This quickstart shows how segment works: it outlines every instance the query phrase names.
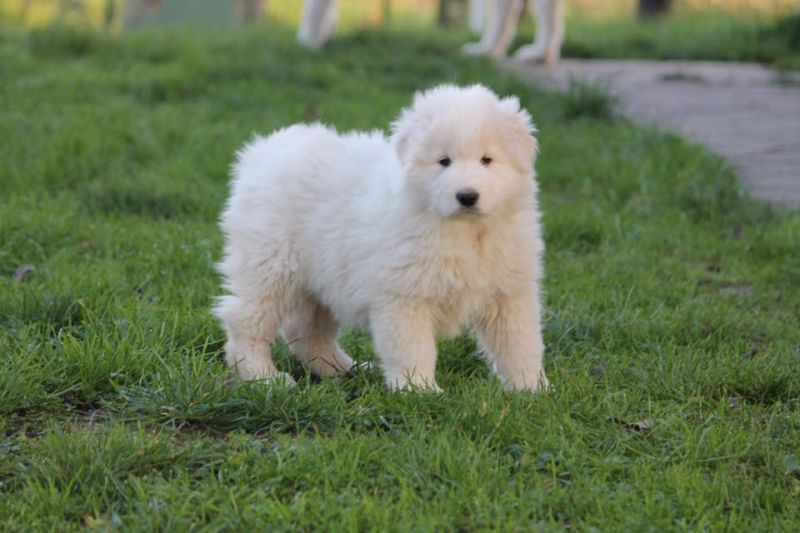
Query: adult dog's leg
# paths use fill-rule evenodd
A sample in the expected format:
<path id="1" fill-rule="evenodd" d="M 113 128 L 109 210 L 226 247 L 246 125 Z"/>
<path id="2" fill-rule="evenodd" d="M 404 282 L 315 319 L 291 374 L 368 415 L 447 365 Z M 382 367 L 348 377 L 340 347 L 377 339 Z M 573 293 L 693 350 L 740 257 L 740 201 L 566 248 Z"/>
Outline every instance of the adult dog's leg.
<path id="1" fill-rule="evenodd" d="M 518 20 L 525 3 L 521 0 L 496 0 L 492 5 L 488 22 L 485 27 L 481 41 L 477 43 L 468 43 L 462 47 L 462 51 L 467 54 L 478 55 L 486 54 L 495 57 L 504 56 L 515 34 Z"/>
<path id="2" fill-rule="evenodd" d="M 407 304 L 391 304 L 371 313 L 370 320 L 374 345 L 381 362 L 387 384 L 393 389 L 400 389 L 408 387 L 436 391 L 441 390 L 435 382 L 436 345 L 432 319 L 428 311 L 422 306 Z"/>
<path id="3" fill-rule="evenodd" d="M 335 30 L 337 15 L 336 16 L 337 0 L 306 0 L 303 7 L 302 17 L 298 33 L 298 41 L 308 48 L 317 49 L 321 48 L 327 41 Z"/>
<path id="4" fill-rule="evenodd" d="M 478 325 L 480 341 L 499 378 L 507 389 L 536 391 L 547 387 L 548 383 L 543 366 L 544 346 L 541 333 L 539 301 L 534 293 L 529 296 L 500 297 L 487 310 Z"/>
<path id="5" fill-rule="evenodd" d="M 486 24 L 487 12 L 487 4 L 485 0 L 470 0 L 469 13 L 469 28 L 471 32 L 477 35 L 481 34 Z"/>
<path id="6" fill-rule="evenodd" d="M 514 61 L 525 62 L 543 62 L 547 64 L 555 64 L 560 58 L 560 52 L 565 32 L 565 0 L 535 0 L 536 22 L 536 36 L 533 44 L 521 47 L 514 56 Z"/>

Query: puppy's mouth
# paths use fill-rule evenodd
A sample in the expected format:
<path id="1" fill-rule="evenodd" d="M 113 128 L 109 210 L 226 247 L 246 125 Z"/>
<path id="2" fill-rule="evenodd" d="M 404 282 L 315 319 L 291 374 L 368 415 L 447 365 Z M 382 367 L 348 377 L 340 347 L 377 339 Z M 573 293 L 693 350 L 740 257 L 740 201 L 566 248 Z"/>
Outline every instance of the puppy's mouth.
<path id="1" fill-rule="evenodd" d="M 458 216 L 468 216 L 466 217 L 475 216 L 481 216 L 484 214 L 479 207 L 475 206 L 468 206 L 470 207 L 461 206 L 455 214 Z"/>

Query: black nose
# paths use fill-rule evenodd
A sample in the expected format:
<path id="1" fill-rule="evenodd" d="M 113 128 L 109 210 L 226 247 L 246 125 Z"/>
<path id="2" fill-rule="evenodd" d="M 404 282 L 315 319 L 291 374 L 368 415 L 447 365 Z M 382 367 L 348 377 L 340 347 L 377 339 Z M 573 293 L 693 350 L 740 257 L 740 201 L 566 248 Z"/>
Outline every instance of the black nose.
<path id="1" fill-rule="evenodd" d="M 465 207 L 470 207 L 474 206 L 477 202 L 479 198 L 479 193 L 475 190 L 470 188 L 462 190 L 456 193 L 456 198 L 461 205 Z"/>

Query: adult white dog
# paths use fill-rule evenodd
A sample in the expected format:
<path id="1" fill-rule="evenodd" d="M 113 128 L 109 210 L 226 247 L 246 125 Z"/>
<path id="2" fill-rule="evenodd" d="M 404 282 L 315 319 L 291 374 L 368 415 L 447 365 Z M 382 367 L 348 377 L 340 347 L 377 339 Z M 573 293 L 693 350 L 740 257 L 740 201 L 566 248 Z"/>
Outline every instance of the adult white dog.
<path id="1" fill-rule="evenodd" d="M 470 26 L 476 33 L 483 31 L 480 42 L 464 44 L 463 51 L 469 54 L 501 57 L 505 55 L 516 32 L 519 17 L 525 4 L 526 0 L 470 0 Z M 520 47 L 514 55 L 514 60 L 522 62 L 541 62 L 552 64 L 559 60 L 565 31 L 565 0 L 527 0 L 531 10 L 536 13 L 537 29 L 534 43 Z M 334 32 L 336 24 L 337 0 L 305 0 L 298 35 L 299 42 L 308 47 L 316 49 L 322 47 Z"/>
<path id="2" fill-rule="evenodd" d="M 469 54 L 482 54 L 500 58 L 505 55 L 515 34 L 519 17 L 526 0 L 496 0 L 489 2 L 482 0 L 471 0 L 472 15 L 470 21 L 473 30 L 483 29 L 481 42 L 464 44 L 463 51 Z M 522 62 L 542 62 L 551 65 L 559 60 L 565 31 L 565 0 L 527 0 L 531 10 L 535 11 L 537 27 L 534 43 L 520 47 L 514 55 L 514 60 Z M 480 24 L 485 20 L 485 25 Z"/>
<path id="3" fill-rule="evenodd" d="M 380 131 L 341 134 L 323 125 L 295 125 L 254 141 L 242 148 L 233 170 L 232 192 L 221 222 L 226 237 L 225 254 L 219 267 L 230 295 L 221 297 L 215 310 L 227 333 L 226 358 L 243 379 L 292 379 L 275 368 L 269 347 L 279 330 L 295 355 L 317 376 L 337 376 L 351 369 L 353 361 L 336 343 L 340 326 L 369 327 L 388 386 L 439 390 L 435 380 L 436 338 L 457 336 L 465 326 L 475 324 L 481 344 L 496 373 L 508 389 L 536 390 L 545 385 L 539 292 L 542 251 L 534 165 L 537 147 L 530 118 L 514 96 L 502 99 L 480 85 L 462 88 L 446 84 L 418 94 L 394 123 L 388 141 Z"/>

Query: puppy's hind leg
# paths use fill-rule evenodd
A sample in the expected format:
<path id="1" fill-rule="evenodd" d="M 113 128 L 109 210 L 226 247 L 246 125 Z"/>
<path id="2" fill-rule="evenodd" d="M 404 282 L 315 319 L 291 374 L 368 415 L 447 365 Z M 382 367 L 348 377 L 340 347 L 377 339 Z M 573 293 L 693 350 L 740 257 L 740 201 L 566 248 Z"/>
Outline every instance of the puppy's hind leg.
<path id="1" fill-rule="evenodd" d="M 277 370 L 273 362 L 270 344 L 275 338 L 281 319 L 282 302 L 275 300 L 254 301 L 243 297 L 228 295 L 220 298 L 215 313 L 221 320 L 226 331 L 228 340 L 225 346 L 227 364 L 235 369 L 239 376 L 245 380 L 283 381 L 287 385 L 295 384 L 292 376 Z"/>
<path id="2" fill-rule="evenodd" d="M 318 377 L 331 377 L 340 376 L 350 371 L 354 367 L 355 363 L 339 346 L 337 342 L 338 326 L 331 312 L 312 297 L 305 296 L 298 299 L 289 313 L 282 328 L 282 336 L 298 359 L 302 362 Z"/>

